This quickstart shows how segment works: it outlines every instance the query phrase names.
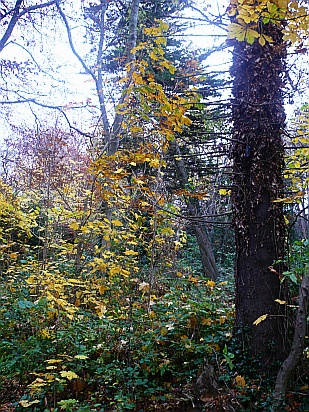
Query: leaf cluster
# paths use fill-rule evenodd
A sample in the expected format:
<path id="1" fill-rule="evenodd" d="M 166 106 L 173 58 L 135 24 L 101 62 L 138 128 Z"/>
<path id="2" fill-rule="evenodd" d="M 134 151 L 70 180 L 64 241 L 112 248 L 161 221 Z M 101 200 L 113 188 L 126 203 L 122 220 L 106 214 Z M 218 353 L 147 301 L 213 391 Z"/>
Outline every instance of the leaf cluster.
<path id="1" fill-rule="evenodd" d="M 280 27 L 283 34 L 283 40 L 290 44 L 301 43 L 303 37 L 308 29 L 309 21 L 308 9 L 299 2 L 290 2 L 287 0 L 277 0 L 271 1 L 265 0 L 257 2 L 250 0 L 231 0 L 230 4 L 227 10 L 227 15 L 232 19 L 232 23 L 228 27 L 228 38 L 240 41 L 247 41 L 250 45 L 254 43 L 256 38 L 262 47 L 267 43 L 272 43 L 273 39 L 264 32 L 264 26 L 270 23 Z"/>

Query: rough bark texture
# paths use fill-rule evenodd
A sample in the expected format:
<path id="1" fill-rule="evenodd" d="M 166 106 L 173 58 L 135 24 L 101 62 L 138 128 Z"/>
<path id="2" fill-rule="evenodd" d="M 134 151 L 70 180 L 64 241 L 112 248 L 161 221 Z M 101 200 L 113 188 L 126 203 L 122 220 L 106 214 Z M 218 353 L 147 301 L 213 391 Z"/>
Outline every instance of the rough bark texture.
<path id="1" fill-rule="evenodd" d="M 281 306 L 274 300 L 282 298 L 282 290 L 279 276 L 268 269 L 277 260 L 283 256 L 285 228 L 282 204 L 272 202 L 283 194 L 282 170 L 284 165 L 283 156 L 284 152 L 281 134 L 285 119 L 282 94 L 284 66 L 286 51 L 279 28 L 269 24 L 263 28 L 264 33 L 272 37 L 274 43 L 269 43 L 262 47 L 258 42 L 251 44 L 235 41 L 233 63 L 231 73 L 234 78 L 232 110 L 234 142 L 231 151 L 234 164 L 234 176 L 232 196 L 236 242 L 235 282 L 236 286 L 236 327 L 243 344 L 250 347 L 252 355 L 261 362 L 262 369 L 273 368 L 275 361 L 284 359 L 287 349 L 285 327 L 286 320 Z M 256 326 L 252 323 L 263 314 L 268 314 L 267 319 Z M 244 327 L 249 330 L 249 342 L 245 338 Z"/>
<path id="2" fill-rule="evenodd" d="M 285 396 L 289 380 L 299 361 L 303 352 L 306 332 L 307 320 L 307 312 L 309 292 L 309 274 L 304 277 L 300 286 L 299 295 L 299 306 L 297 311 L 295 328 L 292 346 L 289 356 L 286 359 L 281 366 L 277 376 L 274 394 L 274 399 L 276 407 L 281 409 Z"/>
<path id="3" fill-rule="evenodd" d="M 201 216 L 198 200 L 191 197 L 186 197 L 186 203 L 187 209 L 190 217 L 194 218 L 192 221 L 192 225 L 199 249 L 203 268 L 205 276 L 206 276 L 213 280 L 216 280 L 218 276 L 218 271 L 215 260 L 212 247 L 210 243 L 206 227 Z M 176 141 L 175 141 L 170 144 L 170 149 L 173 155 L 174 153 L 176 171 L 181 186 L 184 190 L 188 184 L 188 177 L 184 162 L 181 157 L 181 153 L 178 145 Z"/>

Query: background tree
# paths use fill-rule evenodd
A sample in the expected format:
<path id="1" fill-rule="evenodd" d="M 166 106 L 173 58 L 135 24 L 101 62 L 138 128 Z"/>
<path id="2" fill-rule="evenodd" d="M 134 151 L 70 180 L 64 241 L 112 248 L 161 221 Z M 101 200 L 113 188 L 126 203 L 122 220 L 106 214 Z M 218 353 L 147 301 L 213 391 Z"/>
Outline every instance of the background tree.
<path id="1" fill-rule="evenodd" d="M 163 16 L 167 18 L 187 5 L 185 4 L 178 5 L 169 1 L 162 1 L 153 5 L 148 2 L 131 2 L 120 6 L 122 14 L 121 18 L 117 7 L 105 3 L 86 5 L 84 10 L 88 35 L 91 36 L 92 50 L 97 52 L 95 62 L 91 55 L 82 57 L 76 50 L 68 19 L 59 6 L 59 11 L 66 27 L 72 51 L 81 63 L 86 72 L 94 79 L 100 108 L 100 118 L 102 122 L 103 143 L 98 143 L 104 153 L 105 149 L 111 155 L 115 154 L 119 147 L 130 147 L 130 142 L 126 136 L 122 123 L 125 118 L 120 109 L 126 102 L 134 74 L 135 62 L 135 50 L 136 42 L 146 40 L 144 28 L 153 24 L 154 19 L 159 19 Z M 178 62 L 179 72 L 176 82 L 170 82 L 171 74 L 167 75 L 159 70 L 152 68 L 155 80 L 161 83 L 167 93 L 186 93 L 185 88 L 189 89 L 190 85 L 186 80 L 195 75 L 193 71 L 188 74 L 189 66 L 185 68 L 191 57 L 186 60 L 177 50 L 182 43 L 176 40 L 169 34 L 167 38 L 167 46 L 163 49 L 167 50 L 167 56 Z M 211 278 L 216 278 L 218 274 L 213 253 L 208 237 L 205 225 L 199 222 L 200 208 L 196 199 L 193 204 L 191 199 L 189 216 L 193 214 L 192 224 L 197 237 L 205 274 Z M 118 90 L 119 96 L 113 91 L 107 96 L 102 84 L 110 83 L 113 87 L 113 80 L 104 80 L 108 76 L 113 78 L 123 70 L 125 65 L 129 66 L 129 71 L 122 88 Z M 115 102 L 115 113 L 108 117 L 107 101 L 111 97 Z M 94 26 L 88 26 L 88 21 L 94 22 Z M 107 27 L 105 22 L 109 22 L 113 29 Z M 170 32 L 177 28 L 173 23 Z M 184 186 L 184 175 L 181 180 Z M 97 143 L 102 139 L 97 137 Z"/>

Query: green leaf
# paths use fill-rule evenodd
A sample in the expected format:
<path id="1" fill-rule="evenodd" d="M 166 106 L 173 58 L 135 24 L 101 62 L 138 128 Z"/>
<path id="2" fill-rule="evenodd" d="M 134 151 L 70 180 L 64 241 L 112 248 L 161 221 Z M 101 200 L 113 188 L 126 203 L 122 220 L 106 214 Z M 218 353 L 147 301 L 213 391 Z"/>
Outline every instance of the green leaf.
<path id="1" fill-rule="evenodd" d="M 259 33 L 255 30 L 251 29 L 247 29 L 246 32 L 245 38 L 246 40 L 249 44 L 253 44 L 253 43 L 255 39 L 255 38 L 259 38 L 260 37 Z"/>
<path id="2" fill-rule="evenodd" d="M 33 302 L 26 300 L 19 300 L 18 302 L 18 306 L 22 309 L 28 309 L 34 307 L 34 306 Z"/>
<path id="3" fill-rule="evenodd" d="M 293 283 L 297 284 L 298 282 L 296 275 L 293 273 L 291 274 L 290 274 L 289 278 Z"/>

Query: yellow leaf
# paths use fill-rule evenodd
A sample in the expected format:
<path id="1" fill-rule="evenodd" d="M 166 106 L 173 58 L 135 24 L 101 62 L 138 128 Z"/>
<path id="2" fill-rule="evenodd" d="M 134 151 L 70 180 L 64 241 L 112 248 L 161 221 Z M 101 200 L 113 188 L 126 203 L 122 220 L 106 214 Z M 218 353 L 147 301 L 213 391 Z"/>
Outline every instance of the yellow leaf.
<path id="1" fill-rule="evenodd" d="M 207 286 L 212 287 L 217 283 L 211 280 L 208 280 L 207 282 Z"/>
<path id="2" fill-rule="evenodd" d="M 138 255 L 138 252 L 137 252 L 133 250 L 127 250 L 123 253 L 128 256 L 133 255 Z"/>
<path id="3" fill-rule="evenodd" d="M 277 299 L 274 301 L 282 305 L 288 303 L 285 301 L 283 301 L 279 299 Z"/>
<path id="4" fill-rule="evenodd" d="M 190 274 L 188 278 L 188 281 L 194 283 L 192 284 L 197 284 L 199 281 L 199 279 L 195 277 Z"/>
<path id="5" fill-rule="evenodd" d="M 143 129 L 140 127 L 134 126 L 129 130 L 133 133 L 138 133 L 143 132 Z M 130 164 L 132 164 L 131 162 Z"/>
<path id="6" fill-rule="evenodd" d="M 202 319 L 201 323 L 202 325 L 206 325 L 210 326 L 212 323 L 212 322 L 211 318 L 205 318 L 203 319 Z"/>
<path id="7" fill-rule="evenodd" d="M 239 41 L 244 41 L 246 33 L 246 29 L 243 25 L 236 23 L 231 23 L 228 27 L 228 38 L 233 39 L 235 39 Z"/>
<path id="8" fill-rule="evenodd" d="M 144 291 L 144 293 L 149 291 L 149 283 L 145 282 L 141 282 L 139 285 L 139 291 L 140 289 L 143 293 Z"/>
<path id="9" fill-rule="evenodd" d="M 255 325 L 257 325 L 263 321 L 268 317 L 268 314 L 266 314 L 261 316 L 257 319 L 255 319 L 257 320 L 252 323 Z"/>
<path id="10" fill-rule="evenodd" d="M 255 30 L 254 30 L 247 25 L 246 25 L 244 21 L 240 19 L 237 23 L 231 23 L 228 27 L 228 38 L 235 39 L 239 41 L 243 41 L 246 40 L 249 44 L 253 43 L 255 38 L 259 38 L 260 34 Z"/>
<path id="11" fill-rule="evenodd" d="M 245 37 L 246 41 L 250 44 L 253 44 L 255 38 L 259 38 L 260 37 L 259 33 L 255 30 L 251 29 L 248 28 L 246 31 Z"/>
<path id="12" fill-rule="evenodd" d="M 219 322 L 221 326 L 223 324 L 227 321 L 227 317 L 225 316 L 220 316 Z"/>
<path id="13" fill-rule="evenodd" d="M 244 377 L 240 376 L 242 375 L 237 375 L 235 379 L 236 385 L 243 387 L 247 386 L 246 385 L 246 383 Z"/>
<path id="14" fill-rule="evenodd" d="M 99 292 L 101 295 L 105 293 L 104 292 L 108 289 L 105 285 L 100 285 L 98 291 L 99 289 Z"/>
<path id="15" fill-rule="evenodd" d="M 119 174 L 123 172 L 125 170 L 122 168 L 117 169 L 114 173 L 116 174 Z"/>
<path id="16" fill-rule="evenodd" d="M 293 44 L 297 42 L 299 39 L 299 34 L 294 31 L 283 30 L 284 35 L 283 38 L 284 41 L 289 41 Z"/>
<path id="17" fill-rule="evenodd" d="M 121 273 L 121 267 L 119 266 L 115 266 L 111 268 L 110 268 L 109 272 L 112 277 L 113 275 Z"/>
<path id="18" fill-rule="evenodd" d="M 115 226 L 120 227 L 122 226 L 122 222 L 120 220 L 116 219 L 114 221 L 113 219 L 111 223 Z"/>
<path id="19" fill-rule="evenodd" d="M 47 373 L 44 375 L 46 380 L 49 382 L 51 382 L 55 380 L 55 375 L 51 373 Z"/>
<path id="20" fill-rule="evenodd" d="M 259 44 L 262 46 L 264 46 L 266 43 L 264 36 L 260 36 L 258 42 L 259 40 Z"/>
<path id="21" fill-rule="evenodd" d="M 83 360 L 88 358 L 88 356 L 84 355 L 77 355 L 73 357 L 77 359 L 82 359 Z"/>
<path id="22" fill-rule="evenodd" d="M 71 229 L 76 230 L 79 228 L 79 224 L 76 222 L 72 222 L 69 226 Z"/>
<path id="23" fill-rule="evenodd" d="M 46 386 L 46 384 L 47 384 L 45 380 L 41 378 L 36 378 L 34 382 L 33 382 L 28 386 L 31 388 L 40 388 Z"/>
<path id="24" fill-rule="evenodd" d="M 34 404 L 39 403 L 41 402 L 38 400 L 30 401 L 26 400 L 22 400 L 18 403 L 20 403 L 22 407 L 26 408 Z"/>
<path id="25" fill-rule="evenodd" d="M 81 281 L 77 279 L 71 278 L 70 279 L 69 277 L 68 282 L 73 283 L 78 283 L 76 284 L 81 283 Z"/>
<path id="26" fill-rule="evenodd" d="M 162 336 L 166 336 L 168 334 L 168 330 L 165 326 L 160 329 L 160 333 Z"/>
<path id="27" fill-rule="evenodd" d="M 9 256 L 10 258 L 15 260 L 18 256 L 18 253 L 17 252 L 13 252 L 9 254 Z"/>
<path id="28" fill-rule="evenodd" d="M 100 318 L 104 317 L 104 315 L 107 311 L 106 306 L 102 303 L 97 306 L 96 307 L 96 313 L 98 317 L 99 315 L 99 319 Z"/>
<path id="29" fill-rule="evenodd" d="M 286 9 L 288 5 L 289 1 L 290 0 L 276 0 L 276 2 L 279 8 L 282 9 Z"/>
<path id="30" fill-rule="evenodd" d="M 149 163 L 150 166 L 156 168 L 158 168 L 160 164 L 160 163 L 159 159 L 152 159 Z"/>
<path id="31" fill-rule="evenodd" d="M 159 57 L 152 51 L 149 53 L 149 57 L 155 61 L 157 61 Z"/>
<path id="32" fill-rule="evenodd" d="M 126 277 L 128 277 L 130 275 L 130 271 L 126 270 L 127 269 L 122 269 L 121 272 L 122 275 Z"/>
<path id="33" fill-rule="evenodd" d="M 49 364 L 58 363 L 62 362 L 62 360 L 56 359 L 49 359 L 51 360 L 47 360 L 45 361 Z"/>
<path id="34" fill-rule="evenodd" d="M 60 374 L 63 378 L 68 378 L 66 379 L 70 380 L 78 378 L 78 376 L 75 372 L 71 371 L 61 371 Z"/>

